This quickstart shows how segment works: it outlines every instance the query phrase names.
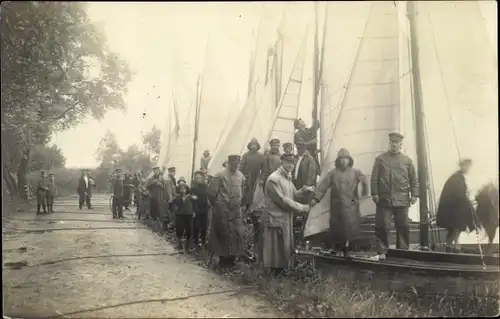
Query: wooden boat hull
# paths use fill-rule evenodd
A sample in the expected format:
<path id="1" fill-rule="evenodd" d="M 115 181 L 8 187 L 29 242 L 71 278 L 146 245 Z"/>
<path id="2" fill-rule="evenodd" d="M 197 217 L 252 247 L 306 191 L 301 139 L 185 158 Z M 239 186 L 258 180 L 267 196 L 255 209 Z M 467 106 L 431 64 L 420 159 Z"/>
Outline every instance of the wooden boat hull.
<path id="1" fill-rule="evenodd" d="M 500 293 L 500 271 L 498 266 L 490 266 L 484 269 L 479 265 L 468 265 L 448 263 L 424 262 L 400 258 L 389 258 L 385 260 L 372 260 L 361 258 L 346 258 L 329 254 L 309 251 L 297 251 L 298 258 L 312 259 L 315 269 L 324 274 L 339 269 L 354 272 L 359 280 L 369 280 L 372 285 L 379 289 L 386 291 L 406 291 L 415 290 L 419 293 L 434 295 L 443 294 L 454 296 L 472 293 L 476 296 L 489 296 L 493 293 Z"/>

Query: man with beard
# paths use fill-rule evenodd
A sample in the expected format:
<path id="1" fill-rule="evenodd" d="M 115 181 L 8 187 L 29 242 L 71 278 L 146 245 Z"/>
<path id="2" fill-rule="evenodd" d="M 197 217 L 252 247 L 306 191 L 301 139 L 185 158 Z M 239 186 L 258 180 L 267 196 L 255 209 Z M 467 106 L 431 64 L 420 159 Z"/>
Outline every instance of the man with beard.
<path id="1" fill-rule="evenodd" d="M 324 197 L 328 190 L 330 190 L 330 232 L 334 250 L 342 253 L 347 257 L 349 253 L 349 243 L 359 237 L 359 229 L 361 216 L 358 192 L 360 185 L 362 196 L 363 197 L 368 195 L 368 183 L 365 176 L 360 170 L 353 168 L 354 161 L 347 149 L 340 149 L 335 162 L 335 168 L 329 172 L 317 187 L 311 206 L 316 205 Z"/>
<path id="2" fill-rule="evenodd" d="M 244 175 L 246 182 L 245 188 L 243 196 L 243 204 L 247 210 L 248 210 L 253 201 L 253 197 L 255 190 L 255 188 L 259 180 L 264 161 L 264 155 L 261 153 L 259 151 L 261 147 L 258 141 L 254 137 L 247 146 L 248 150 L 241 159 L 239 170 Z"/>
<path id="3" fill-rule="evenodd" d="M 261 241 L 262 249 L 260 261 L 264 267 L 269 268 L 275 273 L 279 273 L 283 270 L 293 265 L 292 257 L 294 252 L 293 219 L 295 213 L 300 214 L 308 213 L 309 206 L 295 201 L 307 191 L 313 192 L 314 187 L 305 187 L 297 191 L 292 182 L 291 177 L 291 173 L 295 164 L 295 156 L 285 154 L 281 156 L 282 165 L 270 175 L 266 182 L 265 188 L 266 198 L 266 204 L 262 216 L 262 239 Z"/>
<path id="4" fill-rule="evenodd" d="M 146 188 L 149 192 L 151 196 L 150 209 L 150 215 L 154 221 L 159 219 L 161 214 L 161 206 L 164 194 L 165 184 L 164 180 L 159 167 L 153 167 L 153 176 L 148 180 Z"/>
<path id="5" fill-rule="evenodd" d="M 317 174 L 320 174 L 320 169 L 318 157 L 317 138 L 317 133 L 320 127 L 320 123 L 316 120 L 314 124 L 309 128 L 307 128 L 305 123 L 302 119 L 298 119 L 294 121 L 294 126 L 297 131 L 294 136 L 294 142 L 297 146 L 297 144 L 303 144 L 307 149 L 309 153 L 315 160 L 316 170 Z"/>
<path id="6" fill-rule="evenodd" d="M 207 226 L 208 220 L 209 203 L 208 198 L 208 186 L 205 182 L 204 174 L 200 170 L 194 174 L 194 180 L 192 184 L 191 190 L 191 194 L 197 198 L 195 204 L 194 210 L 195 214 L 193 229 L 194 242 L 197 248 L 205 245 L 206 241 Z"/>
<path id="7" fill-rule="evenodd" d="M 245 181 L 244 175 L 237 170 L 240 163 L 240 155 L 230 155 L 228 158 L 228 167 L 214 176 L 209 186 L 209 195 L 214 209 L 211 224 L 211 228 L 209 233 L 208 250 L 210 253 L 219 257 L 219 265 L 223 268 L 232 268 L 235 264 L 236 258 L 242 254 L 244 249 L 243 228 L 241 217 L 241 208 L 243 197 Z"/>
<path id="8" fill-rule="evenodd" d="M 446 247 L 446 251 L 457 253 L 461 252 L 459 240 L 460 234 L 467 229 L 471 231 L 475 230 L 474 223 L 474 209 L 472 203 L 469 198 L 465 175 L 467 175 L 473 162 L 469 159 L 464 159 L 459 164 L 459 170 L 452 175 L 446 182 L 443 187 L 439 201 L 439 205 L 436 215 L 436 224 L 440 227 L 447 229 Z"/>
<path id="9" fill-rule="evenodd" d="M 376 207 L 375 234 L 381 245 L 379 253 L 381 258 L 385 257 L 384 253 L 389 246 L 388 239 L 388 233 L 391 226 L 391 219 L 394 219 L 396 230 L 396 247 L 399 249 L 409 249 L 409 233 L 410 235 L 408 212 L 410 206 L 416 203 L 419 195 L 419 186 L 416 171 L 412 160 L 407 156 L 401 153 L 403 136 L 398 133 L 389 133 L 389 138 L 390 144 L 389 151 L 377 156 L 373 167 L 371 179 L 371 194 Z"/>

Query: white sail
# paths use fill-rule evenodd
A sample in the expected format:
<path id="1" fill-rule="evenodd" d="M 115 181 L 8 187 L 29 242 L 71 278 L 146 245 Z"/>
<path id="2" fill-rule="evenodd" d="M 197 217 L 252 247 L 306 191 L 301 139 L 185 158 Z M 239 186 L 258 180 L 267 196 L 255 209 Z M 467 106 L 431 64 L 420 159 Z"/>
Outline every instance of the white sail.
<path id="1" fill-rule="evenodd" d="M 157 160 L 157 166 L 165 166 L 168 159 L 168 154 L 171 154 L 171 149 L 174 144 L 176 139 L 172 131 L 172 125 L 173 109 L 170 105 L 169 111 L 164 129 L 162 131 L 162 135 L 160 140 L 161 146 L 160 153 Z"/>

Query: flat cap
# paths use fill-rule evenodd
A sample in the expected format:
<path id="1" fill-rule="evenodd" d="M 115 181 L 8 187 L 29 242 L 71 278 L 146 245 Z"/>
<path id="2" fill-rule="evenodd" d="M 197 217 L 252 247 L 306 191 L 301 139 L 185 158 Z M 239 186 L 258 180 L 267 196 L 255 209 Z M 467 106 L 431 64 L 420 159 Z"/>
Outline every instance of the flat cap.
<path id="1" fill-rule="evenodd" d="M 296 160 L 296 156 L 293 154 L 284 154 L 280 156 L 280 158 L 282 161 L 293 162 Z"/>
<path id="2" fill-rule="evenodd" d="M 232 162 L 237 161 L 241 159 L 241 156 L 239 155 L 229 155 L 228 158 L 228 162 Z"/>
<path id="3" fill-rule="evenodd" d="M 459 163 L 460 166 L 464 166 L 472 164 L 472 159 L 466 158 L 462 159 L 461 159 Z"/>
<path id="4" fill-rule="evenodd" d="M 117 168 L 116 167 L 115 172 L 121 172 L 124 171 L 120 168 Z"/>
<path id="5" fill-rule="evenodd" d="M 293 147 L 293 144 L 289 142 L 287 142 L 283 144 L 283 147 Z"/>
<path id="6" fill-rule="evenodd" d="M 278 145 L 280 144 L 280 140 L 276 138 L 272 139 L 271 139 L 269 143 L 269 145 Z"/>
<path id="7" fill-rule="evenodd" d="M 169 167 L 168 170 L 169 172 L 176 171 L 176 167 Z"/>
<path id="8" fill-rule="evenodd" d="M 158 166 L 154 166 L 153 169 L 154 170 L 158 169 L 159 171 L 160 167 Z"/>
<path id="9" fill-rule="evenodd" d="M 403 140 L 404 136 L 398 133 L 394 132 L 389 134 L 389 139 L 392 140 Z"/>

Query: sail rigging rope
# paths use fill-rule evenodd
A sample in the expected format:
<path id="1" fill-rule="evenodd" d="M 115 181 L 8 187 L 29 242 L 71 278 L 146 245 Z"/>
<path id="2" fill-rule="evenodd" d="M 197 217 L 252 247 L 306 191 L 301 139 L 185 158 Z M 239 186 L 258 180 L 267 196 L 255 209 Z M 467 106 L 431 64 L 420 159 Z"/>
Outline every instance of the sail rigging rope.
<path id="1" fill-rule="evenodd" d="M 461 157 L 456 130 L 453 119 L 452 113 L 451 106 L 449 102 L 449 97 L 445 82 L 444 77 L 443 71 L 441 65 L 441 60 L 438 52 L 437 47 L 433 25 L 430 16 L 429 10 L 426 10 L 426 15 L 431 31 L 430 33 L 432 38 L 433 44 L 434 53 L 438 63 L 438 67 L 445 97 L 449 118 L 452 129 L 453 136 L 458 157 L 460 162 Z M 473 226 L 475 227 L 475 236 L 478 246 L 482 263 L 483 268 L 486 269 L 482 248 L 479 238 L 478 229 L 476 224 L 474 211 L 472 208 L 471 210 Z"/>

